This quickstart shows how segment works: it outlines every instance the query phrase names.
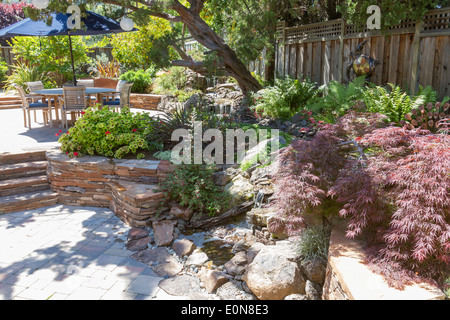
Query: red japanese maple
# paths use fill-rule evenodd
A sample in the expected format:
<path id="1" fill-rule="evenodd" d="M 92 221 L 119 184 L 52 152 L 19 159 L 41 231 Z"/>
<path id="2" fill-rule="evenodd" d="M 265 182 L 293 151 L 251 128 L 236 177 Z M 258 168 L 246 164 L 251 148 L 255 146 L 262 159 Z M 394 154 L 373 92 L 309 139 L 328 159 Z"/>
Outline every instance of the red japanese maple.
<path id="1" fill-rule="evenodd" d="M 338 215 L 347 221 L 347 237 L 364 237 L 370 246 L 370 259 L 384 274 L 394 278 L 404 280 L 416 275 L 437 279 L 449 274 L 450 254 L 450 137 L 446 135 L 437 135 L 424 130 L 408 130 L 397 127 L 384 127 L 376 116 L 350 113 L 335 124 L 318 132 L 312 141 L 297 140 L 280 153 L 280 168 L 276 177 L 278 188 L 274 205 L 278 214 L 269 227 L 273 230 L 284 227 L 288 233 L 300 230 L 306 224 L 305 215 L 311 208 L 320 206 L 326 200 L 332 199 L 342 205 Z"/>

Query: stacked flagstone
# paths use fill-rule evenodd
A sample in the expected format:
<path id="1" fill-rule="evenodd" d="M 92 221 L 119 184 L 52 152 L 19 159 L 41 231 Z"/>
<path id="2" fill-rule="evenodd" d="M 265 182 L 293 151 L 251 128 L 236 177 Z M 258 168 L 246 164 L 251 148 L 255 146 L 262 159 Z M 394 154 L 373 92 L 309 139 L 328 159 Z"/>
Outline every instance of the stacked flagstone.
<path id="1" fill-rule="evenodd" d="M 153 221 L 159 221 L 156 212 L 158 207 L 163 198 L 163 194 L 155 190 L 159 180 L 167 174 L 171 169 L 170 163 L 165 161 L 110 159 L 105 157 L 89 156 L 78 158 L 69 158 L 65 155 L 58 152 L 47 152 L 47 158 L 48 162 L 47 173 L 51 189 L 58 194 L 59 202 L 63 204 L 74 205 L 104 207 L 110 208 L 124 221 L 132 226 L 150 226 Z"/>

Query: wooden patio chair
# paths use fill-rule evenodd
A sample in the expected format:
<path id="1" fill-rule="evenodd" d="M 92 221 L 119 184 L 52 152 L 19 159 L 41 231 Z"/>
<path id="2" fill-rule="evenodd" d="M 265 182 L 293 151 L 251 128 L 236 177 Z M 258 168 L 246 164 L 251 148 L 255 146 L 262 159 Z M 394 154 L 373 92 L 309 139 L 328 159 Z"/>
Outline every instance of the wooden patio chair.
<path id="1" fill-rule="evenodd" d="M 82 80 L 77 80 L 77 86 L 92 87 L 94 87 L 94 79 L 80 79 Z M 88 95 L 89 97 L 89 101 L 88 99 L 89 105 L 90 106 L 92 106 L 95 102 L 97 100 L 97 96 L 95 95 Z"/>
<path id="2" fill-rule="evenodd" d="M 48 103 L 38 102 L 34 102 L 35 97 L 31 95 L 27 95 L 24 90 L 20 85 L 14 84 L 13 85 L 18 92 L 22 100 L 22 108 L 24 115 L 24 126 L 27 127 L 27 115 L 28 117 L 28 126 L 31 130 L 31 123 L 30 110 L 42 110 L 43 112 L 44 123 L 48 123 L 48 117 L 50 120 L 50 127 L 52 124 L 52 118 Z"/>
<path id="3" fill-rule="evenodd" d="M 67 113 L 72 113 L 72 120 L 73 120 L 75 112 L 79 112 L 85 110 L 88 104 L 87 98 L 85 93 L 86 89 L 84 86 L 63 86 L 63 99 L 59 98 L 61 106 L 63 121 L 65 124 L 66 128 L 68 128 L 67 117 Z"/>
<path id="4" fill-rule="evenodd" d="M 113 97 L 114 99 L 115 100 L 111 100 L 103 99 L 103 105 L 106 106 L 121 109 L 125 106 L 129 107 L 130 103 L 130 96 L 131 88 L 133 85 L 133 83 L 125 82 L 126 83 L 121 83 L 120 91 L 116 93 L 108 93 L 107 96 L 109 97 Z"/>
<path id="5" fill-rule="evenodd" d="M 35 94 L 34 92 L 38 90 L 41 90 L 46 89 L 41 81 L 33 81 L 31 82 L 26 82 L 26 83 L 28 90 L 28 94 L 32 99 L 32 103 L 39 102 L 45 103 L 44 98 L 45 97 L 39 94 Z M 34 120 L 36 123 L 36 110 L 34 110 Z"/>

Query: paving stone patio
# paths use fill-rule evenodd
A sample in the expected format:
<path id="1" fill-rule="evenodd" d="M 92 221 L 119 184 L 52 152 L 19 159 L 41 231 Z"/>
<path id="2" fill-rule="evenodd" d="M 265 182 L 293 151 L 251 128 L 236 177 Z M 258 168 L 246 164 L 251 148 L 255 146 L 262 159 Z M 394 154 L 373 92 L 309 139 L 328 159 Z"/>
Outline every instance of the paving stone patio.
<path id="1" fill-rule="evenodd" d="M 153 272 L 150 267 L 131 258 L 132 251 L 126 249 L 127 234 L 130 229 L 108 209 L 102 208 L 55 205 L 47 208 L 4 214 L 0 216 L 0 299 L 5 300 L 29 299 L 34 300 L 99 300 L 186 299 L 187 297 L 169 295 L 157 286 L 163 278 Z"/>

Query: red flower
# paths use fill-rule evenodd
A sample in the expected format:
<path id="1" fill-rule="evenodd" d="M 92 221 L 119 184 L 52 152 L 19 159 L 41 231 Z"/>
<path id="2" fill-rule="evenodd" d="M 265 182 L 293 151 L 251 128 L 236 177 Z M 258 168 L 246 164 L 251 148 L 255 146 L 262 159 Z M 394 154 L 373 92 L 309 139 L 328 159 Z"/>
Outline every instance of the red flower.
<path id="1" fill-rule="evenodd" d="M 136 132 L 137 130 L 135 127 L 133 130 L 132 128 L 132 132 Z"/>
<path id="2" fill-rule="evenodd" d="M 83 116 L 86 112 L 85 111 L 81 111 L 81 113 Z"/>
<path id="3" fill-rule="evenodd" d="M 105 133 L 106 135 L 111 134 L 111 132 L 107 131 Z"/>
<path id="4" fill-rule="evenodd" d="M 56 133 L 55 136 L 59 136 L 59 133 Z"/>
<path id="5" fill-rule="evenodd" d="M 362 138 L 361 137 L 357 137 L 355 140 L 358 142 L 361 141 Z"/>
<path id="6" fill-rule="evenodd" d="M 78 152 L 74 152 L 73 154 L 74 156 L 78 156 L 79 155 Z"/>
<path id="7" fill-rule="evenodd" d="M 59 133 L 62 133 L 62 130 L 59 130 Z"/>

